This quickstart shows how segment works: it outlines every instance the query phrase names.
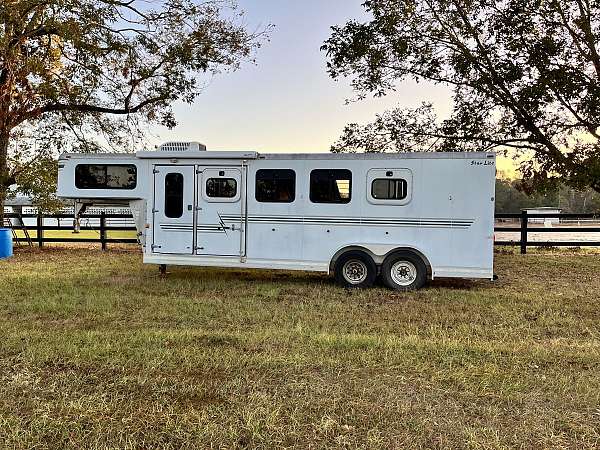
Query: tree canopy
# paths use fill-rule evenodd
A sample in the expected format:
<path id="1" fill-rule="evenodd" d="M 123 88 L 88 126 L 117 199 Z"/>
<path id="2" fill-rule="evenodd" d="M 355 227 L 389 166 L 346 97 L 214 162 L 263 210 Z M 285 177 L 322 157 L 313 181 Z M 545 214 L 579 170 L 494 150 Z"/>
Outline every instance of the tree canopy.
<path id="1" fill-rule="evenodd" d="M 251 58 L 267 30 L 248 31 L 241 14 L 233 0 L 198 1 L 194 0 L 4 0 L 0 6 L 0 215 L 8 186 L 18 183 L 24 191 L 39 192 L 50 178 L 43 175 L 55 170 L 49 155 L 58 148 L 75 148 L 81 151 L 96 151 L 104 146 L 119 150 L 131 147 L 143 134 L 149 122 L 171 127 L 176 124 L 171 105 L 177 100 L 192 102 L 201 91 L 206 80 L 200 77 L 238 68 L 241 61 Z"/>
<path id="2" fill-rule="evenodd" d="M 331 37 L 322 45 L 328 56 L 328 71 L 333 78 L 349 77 L 360 98 L 370 94 L 385 95 L 394 90 L 398 83 L 407 79 L 443 84 L 452 88 L 453 110 L 449 117 L 439 119 L 429 102 L 415 109 L 400 108 L 380 114 L 370 125 L 348 124 L 332 151 L 401 151 L 432 150 L 436 151 L 511 150 L 518 156 L 525 154 L 529 156 L 520 168 L 528 186 L 548 186 L 561 181 L 578 188 L 589 186 L 600 193 L 600 1 L 593 0 L 366 0 L 363 5 L 370 19 L 363 21 L 351 20 L 344 25 L 333 27 Z"/>

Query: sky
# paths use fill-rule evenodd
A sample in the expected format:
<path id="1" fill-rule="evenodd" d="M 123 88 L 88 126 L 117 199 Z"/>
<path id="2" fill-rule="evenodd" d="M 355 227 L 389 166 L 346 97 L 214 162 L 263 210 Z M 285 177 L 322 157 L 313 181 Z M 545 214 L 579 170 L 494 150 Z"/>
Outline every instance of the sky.
<path id="1" fill-rule="evenodd" d="M 350 19 L 365 19 L 365 13 L 360 0 L 237 0 L 246 14 L 245 19 L 250 29 L 261 28 L 269 24 L 274 26 L 269 39 L 256 53 L 256 64 L 246 63 L 236 72 L 220 74 L 213 78 L 193 105 L 177 104 L 174 108 L 179 125 L 171 130 L 156 127 L 151 143 L 156 144 L 169 140 L 198 141 L 204 143 L 209 150 L 255 150 L 261 152 L 327 152 L 334 141 L 340 136 L 345 125 L 353 122 L 366 123 L 374 119 L 375 114 L 396 107 L 416 107 L 424 101 L 432 102 L 440 116 L 447 116 L 451 108 L 450 92 L 447 87 L 409 81 L 401 83 L 396 91 L 383 98 L 371 98 L 347 104 L 346 100 L 356 97 L 348 80 L 333 81 L 326 72 L 326 55 L 319 48 L 329 36 L 333 25 L 341 25 Z"/>
<path id="2" fill-rule="evenodd" d="M 268 152 L 327 152 L 330 146 L 340 135 L 345 125 L 351 122 L 369 122 L 377 113 L 396 106 L 416 106 L 425 100 L 433 101 L 442 111 L 450 109 L 449 94 L 446 88 L 422 84 L 408 83 L 401 85 L 396 93 L 383 99 L 369 99 L 347 105 L 346 100 L 355 96 L 350 87 L 350 80 L 334 81 L 326 73 L 326 55 L 319 48 L 329 36 L 331 26 L 345 23 L 348 19 L 365 17 L 359 0 L 238 0 L 239 5 L 246 13 L 246 21 L 250 29 L 271 24 L 275 25 L 269 39 L 257 52 L 255 65 L 246 62 L 237 72 L 216 75 L 193 105 L 179 104 L 174 108 L 179 124 L 174 130 L 154 129 L 156 136 L 153 143 L 174 139 L 200 141 L 212 150 L 244 149 Z"/>

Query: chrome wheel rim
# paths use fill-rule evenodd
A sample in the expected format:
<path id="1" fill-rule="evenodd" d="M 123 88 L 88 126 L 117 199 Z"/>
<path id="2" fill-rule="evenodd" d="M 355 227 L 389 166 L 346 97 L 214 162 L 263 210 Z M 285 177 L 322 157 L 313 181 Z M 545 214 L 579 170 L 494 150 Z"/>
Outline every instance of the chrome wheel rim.
<path id="1" fill-rule="evenodd" d="M 404 287 L 411 285 L 415 280 L 417 276 L 417 269 L 415 265 L 409 261 L 401 260 L 393 264 L 391 268 L 390 273 L 392 280 L 398 285 Z"/>
<path id="2" fill-rule="evenodd" d="M 354 285 L 359 284 L 365 281 L 367 277 L 368 270 L 367 266 L 362 260 L 353 259 L 346 262 L 343 267 L 342 270 L 344 278 L 347 282 Z"/>

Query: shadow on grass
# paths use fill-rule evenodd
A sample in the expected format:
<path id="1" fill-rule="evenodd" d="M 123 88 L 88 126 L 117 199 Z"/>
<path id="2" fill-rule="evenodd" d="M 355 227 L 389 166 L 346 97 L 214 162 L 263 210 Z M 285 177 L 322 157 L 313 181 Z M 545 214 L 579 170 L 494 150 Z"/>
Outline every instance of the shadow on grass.
<path id="1" fill-rule="evenodd" d="M 157 268 L 153 276 L 159 279 L 170 280 L 212 280 L 217 279 L 221 282 L 246 282 L 250 283 L 263 282 L 279 282 L 303 284 L 316 283 L 334 285 L 333 278 L 324 273 L 283 271 L 272 269 L 250 269 L 242 270 L 235 268 L 180 267 L 179 265 L 168 269 L 167 275 L 160 275 Z"/>
<path id="2" fill-rule="evenodd" d="M 492 287 L 493 285 L 491 281 L 487 280 L 475 280 L 452 278 L 439 278 L 428 282 L 425 287 L 432 289 L 469 290 L 475 288 L 479 288 Z"/>

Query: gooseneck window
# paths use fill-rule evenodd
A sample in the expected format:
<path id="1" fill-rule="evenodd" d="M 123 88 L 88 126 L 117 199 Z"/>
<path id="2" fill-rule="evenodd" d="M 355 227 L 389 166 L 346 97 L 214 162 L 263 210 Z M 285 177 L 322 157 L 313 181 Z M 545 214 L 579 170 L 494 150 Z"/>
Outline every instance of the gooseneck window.
<path id="1" fill-rule="evenodd" d="M 135 188 L 137 184 L 137 169 L 135 165 L 131 164 L 78 164 L 75 169 L 75 184 L 78 189 L 117 189 L 130 190 Z"/>

